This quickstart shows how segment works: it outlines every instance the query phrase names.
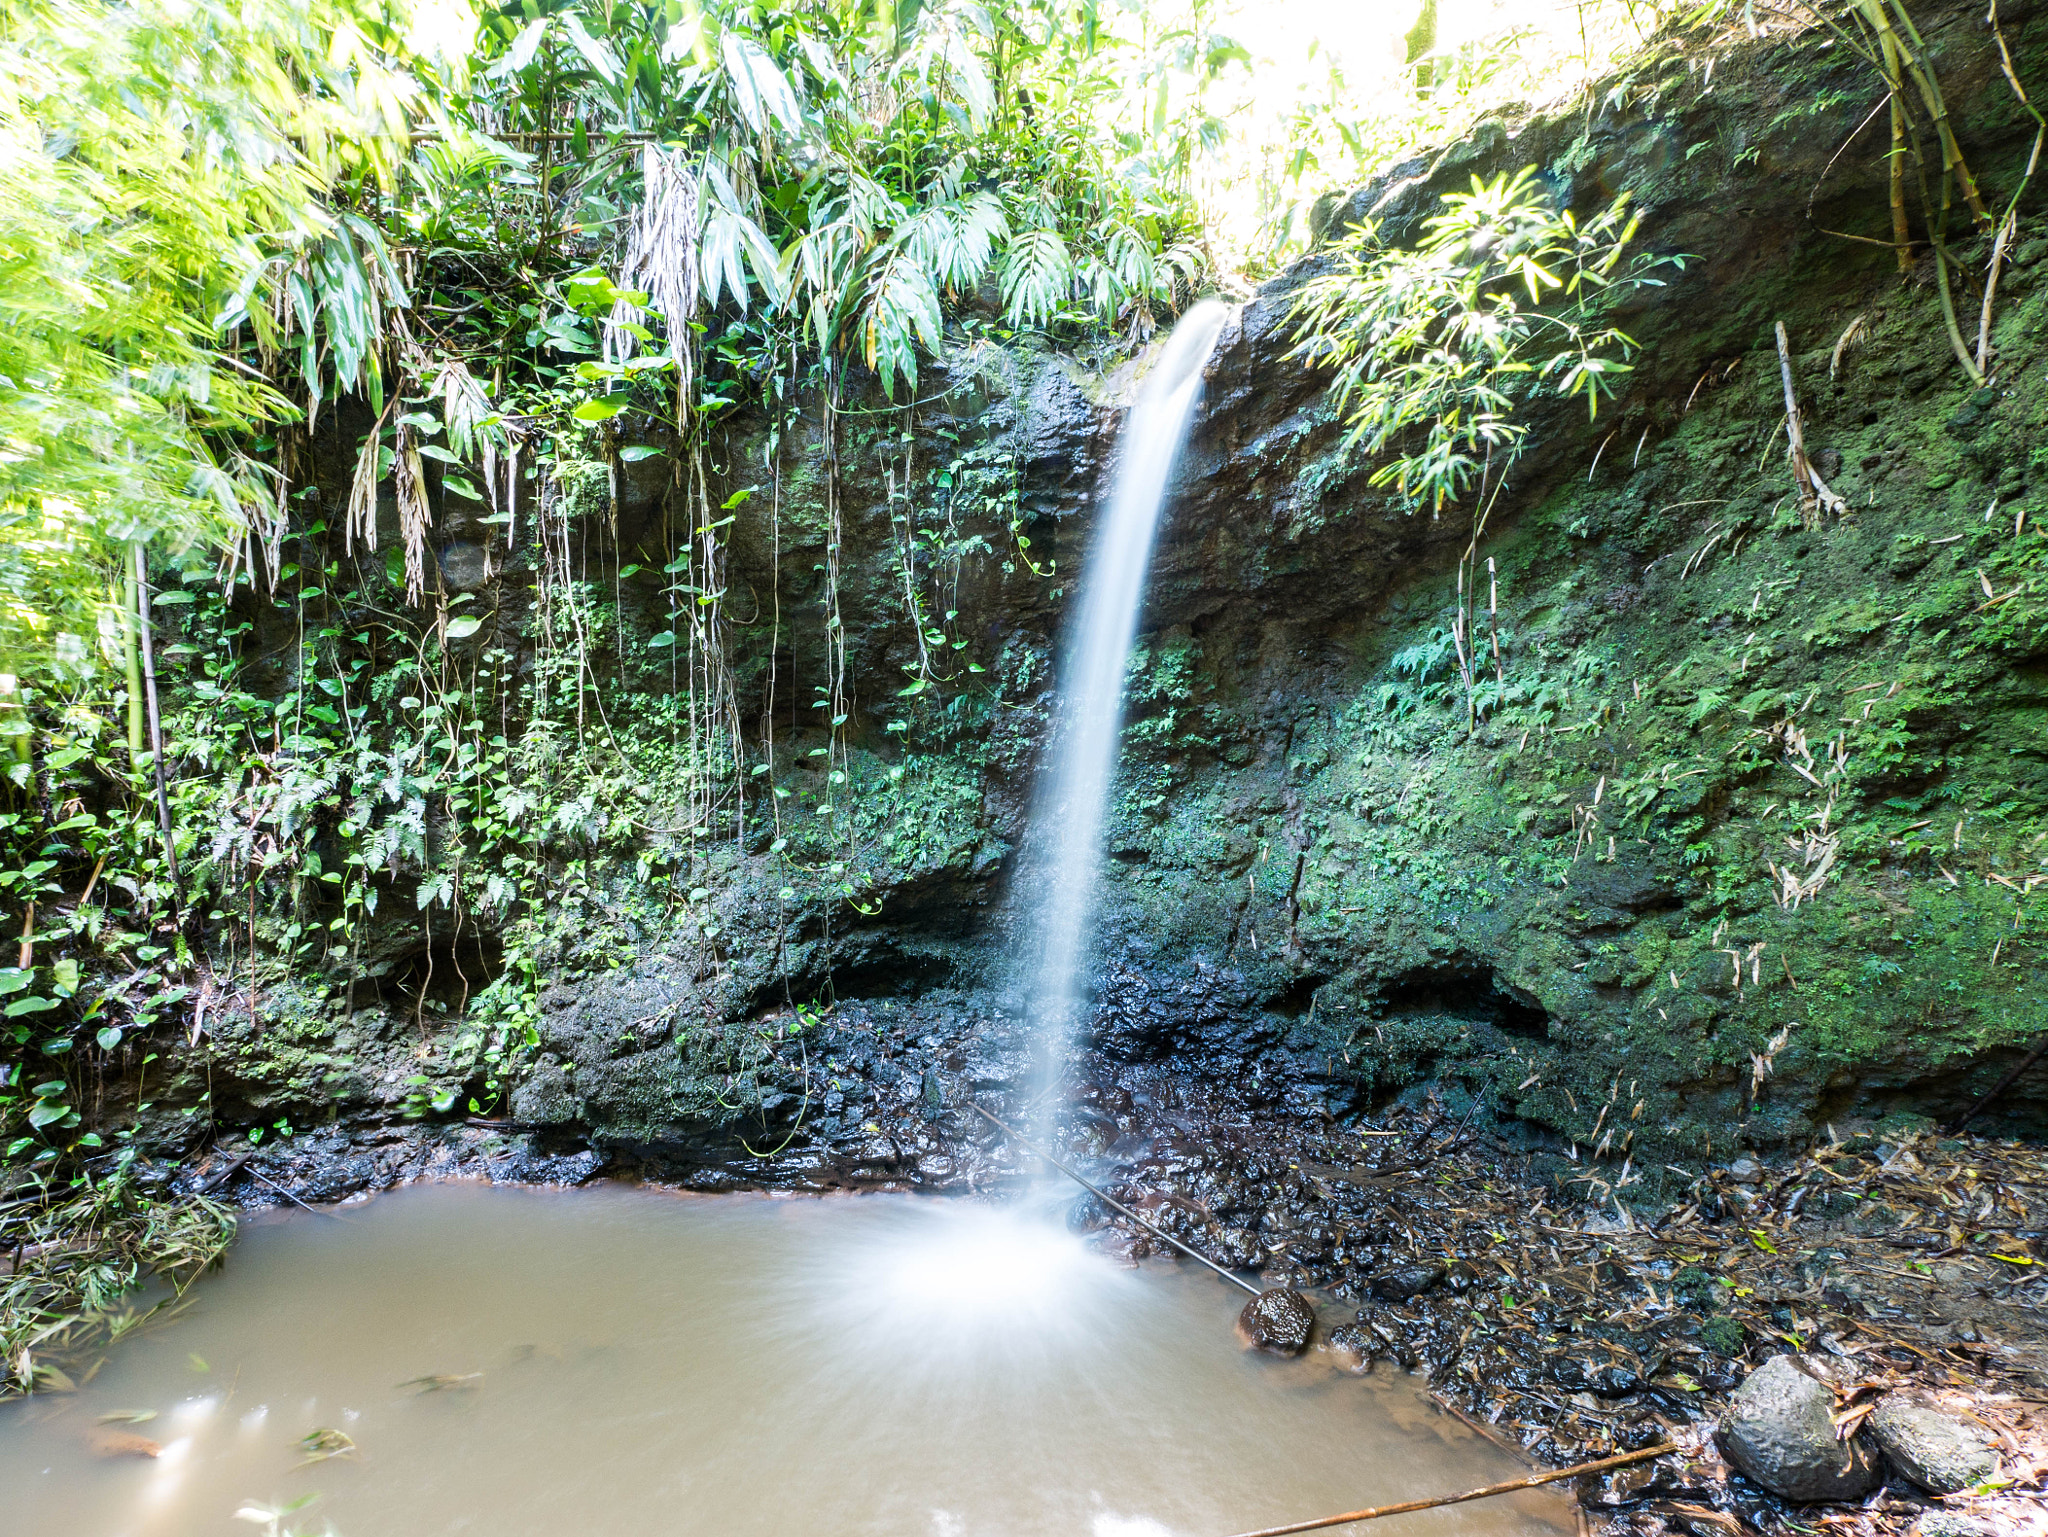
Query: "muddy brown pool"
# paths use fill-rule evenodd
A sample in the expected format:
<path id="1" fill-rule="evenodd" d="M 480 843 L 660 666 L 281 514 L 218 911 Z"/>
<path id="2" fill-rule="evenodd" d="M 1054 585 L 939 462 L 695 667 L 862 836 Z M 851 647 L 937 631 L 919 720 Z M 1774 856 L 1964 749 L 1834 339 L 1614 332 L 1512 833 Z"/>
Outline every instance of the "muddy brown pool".
<path id="1" fill-rule="evenodd" d="M 1287 1364 L 1244 1354 L 1228 1328 L 1243 1295 L 1191 1267 L 1119 1268 L 1046 1217 L 933 1198 L 686 1197 L 620 1186 L 558 1193 L 446 1184 L 413 1188 L 329 1215 L 272 1216 L 247 1224 L 223 1271 L 198 1285 L 188 1311 L 125 1342 L 84 1390 L 0 1408 L 0 1533 L 22 1537 L 195 1537 L 264 1531 L 234 1516 L 311 1497 L 280 1529 L 354 1537 L 669 1537 L 1203 1537 L 1511 1478 L 1526 1470 L 1431 1407 L 1408 1377 L 1343 1377 L 1316 1356 Z M 1372 1524 L 1371 1537 L 1569 1531 L 1566 1502 L 1543 1490 Z M 305 1465 L 300 1439 L 323 1429 L 348 1436 L 356 1453 Z M 160 1443 L 160 1457 L 108 1456 L 98 1442 L 125 1433 Z"/>

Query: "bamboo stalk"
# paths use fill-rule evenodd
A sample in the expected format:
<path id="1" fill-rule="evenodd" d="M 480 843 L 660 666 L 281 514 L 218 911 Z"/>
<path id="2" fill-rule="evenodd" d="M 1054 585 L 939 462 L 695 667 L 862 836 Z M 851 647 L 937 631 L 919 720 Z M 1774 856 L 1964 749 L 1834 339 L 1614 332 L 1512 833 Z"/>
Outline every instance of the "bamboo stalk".
<path id="1" fill-rule="evenodd" d="M 1976 367 L 1980 376 L 1986 373 L 1990 344 L 1990 335 L 1998 277 L 2008 243 L 2017 226 L 2017 215 L 2009 213 L 2001 223 L 1992 249 L 1981 310 L 1975 358 Z M 2037 135 L 2037 154 L 2040 140 Z"/>
<path id="2" fill-rule="evenodd" d="M 1925 45 L 1900 0 L 1891 0 L 1891 5 L 1905 31 L 1904 39 L 1892 27 L 1885 13 L 1884 0 L 1862 0 L 1861 9 L 1879 34 L 1881 42 L 1888 42 L 1887 56 L 1895 49 L 1904 75 L 1910 77 L 1933 122 L 1942 151 L 1944 172 L 1954 174 L 1976 219 L 1987 229 L 1993 222 L 1983 204 L 1976 183 L 1965 162 L 1931 66 L 1924 57 Z"/>
<path id="3" fill-rule="evenodd" d="M 122 655 L 127 694 L 127 735 L 131 771 L 139 780 L 144 746 L 144 705 L 135 613 L 137 599 L 134 578 L 131 571 L 122 573 L 117 594 L 120 600 L 118 607 L 122 637 Z"/>
<path id="4" fill-rule="evenodd" d="M 1937 286 L 1947 334 L 1955 354 L 1974 384 L 1982 386 L 1985 376 L 1974 360 L 1962 335 L 1948 276 L 1950 261 L 1945 245 L 1937 236 L 1935 243 Z"/>
<path id="5" fill-rule="evenodd" d="M 1673 1442 L 1665 1442 L 1649 1448 L 1458 1493 L 1386 1505 L 1242 1533 L 1235 1537 L 1279 1537 L 1392 1515 L 1420 1511 L 1505 1494 L 1647 1460 L 1678 1450 Z"/>
<path id="6" fill-rule="evenodd" d="M 154 662 L 149 596 L 144 549 L 140 541 L 131 545 L 140 650 L 156 798 L 164 851 L 171 884 L 170 904 L 173 921 L 177 922 L 181 885 L 174 839 L 173 823 L 168 799 L 161 720 Z"/>
<path id="7" fill-rule="evenodd" d="M 33 724 L 27 713 L 26 702 L 18 675 L 0 672 L 0 735 L 7 737 L 12 756 L 17 764 L 30 764 L 33 760 Z"/>
<path id="8" fill-rule="evenodd" d="M 1897 92 L 1894 88 L 1890 96 L 1891 142 L 1889 174 L 1892 232 L 1899 272 L 1909 271 L 1911 264 L 1911 241 L 1905 201 L 1905 160 L 1907 153 L 1905 117 Z"/>
<path id="9" fill-rule="evenodd" d="M 1989 350 L 1989 335 L 1994 299 L 2003 252 L 2017 228 L 2017 207 L 2038 168 L 2044 145 L 2048 140 L 2048 120 L 2030 100 L 2016 73 L 1998 20 L 1997 0 L 1991 0 L 1986 19 L 1998 44 L 2002 71 L 2019 104 L 2037 122 L 2037 132 L 2026 168 L 2001 221 L 1988 273 L 1980 323 L 1976 362 L 1980 371 L 1986 370 Z"/>

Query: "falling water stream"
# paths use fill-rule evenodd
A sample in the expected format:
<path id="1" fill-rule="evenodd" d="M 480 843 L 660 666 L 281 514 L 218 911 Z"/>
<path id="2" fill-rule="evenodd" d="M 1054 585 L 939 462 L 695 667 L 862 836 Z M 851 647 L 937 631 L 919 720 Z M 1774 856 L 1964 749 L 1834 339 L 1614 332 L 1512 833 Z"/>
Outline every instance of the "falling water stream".
<path id="1" fill-rule="evenodd" d="M 614 1185 L 565 1192 L 435 1184 L 382 1196 L 334 1214 L 254 1217 L 220 1273 L 197 1286 L 189 1311 L 125 1341 L 83 1389 L 0 1405 L 0 1533 L 17 1537 L 263 1537 L 233 1516 L 316 1496 L 280 1529 L 361 1537 L 1202 1537 L 1516 1477 L 1516 1463 L 1430 1406 L 1415 1382 L 1395 1372 L 1354 1380 L 1314 1356 L 1286 1363 L 1241 1352 L 1226 1327 L 1236 1294 L 1194 1267 L 1118 1268 L 1046 1215 L 943 1198 L 686 1196 Z M 1562 1537 L 1565 1501 L 1540 1491 L 1375 1523 L 1368 1537 Z M 324 1429 L 348 1436 L 354 1452 L 308 1464 L 301 1439 Z M 161 1453 L 139 1456 L 118 1437 L 147 1438 Z"/>
<path id="2" fill-rule="evenodd" d="M 1022 882 L 1025 953 L 1029 956 L 1027 1007 L 1050 1089 L 1056 1080 L 1085 993 L 1109 796 L 1118 758 L 1126 672 L 1157 529 L 1170 480 L 1201 391 L 1204 370 L 1230 311 L 1213 299 L 1197 304 L 1180 320 L 1144 379 L 1120 438 L 1119 455 L 1107 516 L 1089 553 L 1080 583 L 1078 610 L 1061 657 L 1058 711 L 1027 839 Z"/>

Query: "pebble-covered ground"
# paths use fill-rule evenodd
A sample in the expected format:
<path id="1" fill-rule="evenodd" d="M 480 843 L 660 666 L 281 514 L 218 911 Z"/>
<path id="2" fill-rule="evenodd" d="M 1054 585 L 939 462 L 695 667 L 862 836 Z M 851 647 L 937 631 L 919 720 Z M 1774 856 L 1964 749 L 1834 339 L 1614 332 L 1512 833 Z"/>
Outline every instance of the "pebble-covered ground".
<path id="1" fill-rule="evenodd" d="M 1701 1176 L 1660 1169 L 1663 1201 L 1645 1200 L 1646 1171 L 1604 1164 L 1548 1186 L 1526 1180 L 1527 1156 L 1436 1109 L 1421 1107 L 1361 1128 L 1299 1133 L 1249 1122 L 1118 1136 L 1101 1151 L 1110 1193 L 1221 1263 L 1263 1270 L 1268 1284 L 1304 1287 L 1321 1303 L 1321 1348 L 1338 1370 L 1424 1372 L 1443 1407 L 1540 1463 L 1559 1467 L 1673 1440 L 1683 1452 L 1585 1481 L 1581 1501 L 1614 1532 L 1896 1532 L 2048 1532 L 2048 1154 L 2019 1144 L 1965 1138 L 1846 1136 L 1803 1157 L 1766 1164 L 1745 1158 Z M 1887 1396 L 1915 1392 L 1966 1420 L 1996 1461 L 1971 1491 L 1935 1498 L 1887 1465 L 1883 1483 L 1853 1504 L 1795 1504 L 1775 1497 L 1724 1461 L 1716 1435 L 1743 1380 L 1767 1358 L 1796 1351 L 1830 1380 L 1837 1436 L 1851 1438 Z M 1076 1217 L 1134 1259 L 1166 1248 L 1091 1201 Z M 1123 1106 L 1093 1107 L 1105 1130 Z"/>

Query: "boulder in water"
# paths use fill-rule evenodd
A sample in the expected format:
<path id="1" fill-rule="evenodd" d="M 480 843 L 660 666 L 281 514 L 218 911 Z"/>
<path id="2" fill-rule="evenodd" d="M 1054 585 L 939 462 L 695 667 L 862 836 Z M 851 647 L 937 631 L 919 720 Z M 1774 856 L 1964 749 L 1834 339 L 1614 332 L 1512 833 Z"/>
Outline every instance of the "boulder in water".
<path id="1" fill-rule="evenodd" d="M 1737 1468 L 1768 1491 L 1794 1501 L 1853 1500 L 1863 1496 L 1878 1480 L 1877 1460 L 1860 1434 L 1838 1441 L 1832 1419 L 1834 1392 L 1790 1356 L 1777 1356 L 1750 1374 L 1735 1394 L 1719 1435 L 1722 1450 Z"/>
<path id="2" fill-rule="evenodd" d="M 1286 1288 L 1274 1288 L 1262 1292 L 1245 1306 L 1238 1317 L 1238 1331 L 1252 1347 L 1282 1356 L 1296 1356 L 1307 1346 L 1313 1333 L 1315 1320 L 1313 1308 L 1300 1293 Z"/>
<path id="3" fill-rule="evenodd" d="M 1340 1369 L 1356 1375 L 1363 1375 L 1371 1370 L 1375 1351 L 1379 1346 L 1378 1339 L 1364 1326 L 1356 1323 L 1340 1326 L 1329 1334 L 1327 1342 Z"/>

